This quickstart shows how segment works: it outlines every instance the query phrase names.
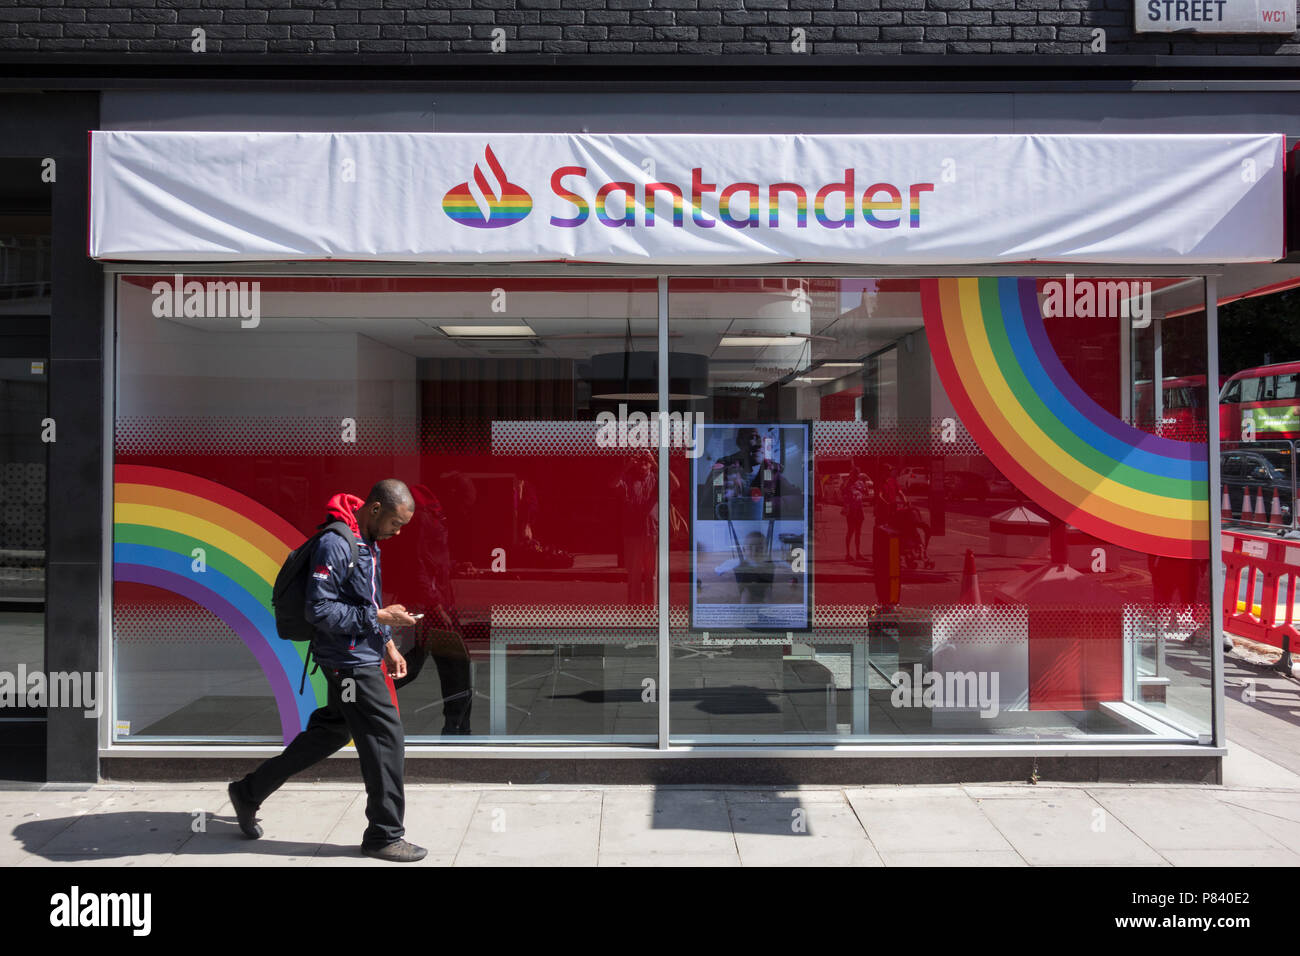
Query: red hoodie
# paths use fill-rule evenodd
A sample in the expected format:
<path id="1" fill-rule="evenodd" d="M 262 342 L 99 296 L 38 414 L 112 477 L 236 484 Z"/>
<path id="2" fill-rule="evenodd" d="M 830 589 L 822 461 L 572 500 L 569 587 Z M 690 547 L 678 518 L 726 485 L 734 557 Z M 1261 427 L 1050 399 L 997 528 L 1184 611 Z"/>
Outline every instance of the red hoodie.
<path id="1" fill-rule="evenodd" d="M 363 537 L 355 513 L 365 504 L 362 498 L 346 493 L 340 493 L 333 496 L 327 504 L 326 509 L 330 518 L 340 520 L 347 524 L 360 541 Z"/>
<path id="2" fill-rule="evenodd" d="M 383 659 L 383 648 L 392 630 L 377 620 L 382 590 L 378 545 L 365 540 L 355 514 L 364 504 L 363 499 L 347 494 L 336 494 L 327 503 L 328 518 L 345 523 L 361 542 L 355 566 L 349 565 L 350 550 L 337 534 L 327 534 L 320 539 L 313 560 L 314 570 L 306 585 L 306 615 L 317 631 L 313 646 L 315 655 L 323 665 L 350 667 L 380 664 Z"/>

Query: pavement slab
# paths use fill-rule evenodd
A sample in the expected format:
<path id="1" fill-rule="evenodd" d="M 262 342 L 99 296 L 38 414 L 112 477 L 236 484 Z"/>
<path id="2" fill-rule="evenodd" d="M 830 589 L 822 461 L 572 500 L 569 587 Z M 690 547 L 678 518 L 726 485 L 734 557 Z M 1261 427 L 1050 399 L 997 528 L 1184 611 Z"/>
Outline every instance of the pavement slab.
<path id="1" fill-rule="evenodd" d="M 85 814 L 40 847 L 38 854 L 54 857 L 75 857 L 87 860 L 102 858 L 120 859 L 153 854 L 170 855 L 195 836 L 202 816 L 216 809 L 221 801 L 211 789 L 152 789 L 122 790 L 111 792 L 91 813 Z"/>
<path id="2" fill-rule="evenodd" d="M 882 854 L 886 865 L 893 867 L 1024 867 L 1029 864 L 1015 851 L 978 851 L 941 851 L 937 852 L 915 851 L 894 852 L 886 851 Z"/>
<path id="3" fill-rule="evenodd" d="M 564 865 L 815 866 L 1200 866 L 1204 867 L 1300 866 L 1300 775 L 1233 741 L 1228 785 L 1105 782 L 834 786 L 756 787 L 414 784 L 406 787 L 408 838 L 430 851 L 422 866 Z M 266 835 L 253 841 L 240 834 L 223 783 L 105 783 L 90 787 L 26 786 L 0 791 L 0 866 L 390 866 L 359 854 L 366 799 L 360 783 L 290 783 L 268 799 L 258 813 Z"/>
<path id="4" fill-rule="evenodd" d="M 1300 790 L 1300 774 L 1230 738 L 1223 764 L 1223 785 L 1229 787 L 1255 787 Z M 1300 742 L 1300 733 L 1295 733 L 1294 739 Z M 1271 746 L 1262 748 L 1272 750 Z"/>
<path id="5" fill-rule="evenodd" d="M 1088 792 L 1062 789 L 1039 796 L 977 800 L 982 811 L 1016 851 L 1031 865 L 1160 865 L 1165 862 L 1161 856 L 1118 820 L 1106 818 L 1106 811 Z"/>
<path id="6" fill-rule="evenodd" d="M 1300 853 L 1300 805 L 1294 795 L 1250 791 L 1218 794 L 1220 801 L 1232 808 L 1244 819 L 1268 835 L 1275 843 L 1294 853 Z"/>
<path id="7" fill-rule="evenodd" d="M 889 864 L 893 855 L 916 852 L 943 853 L 989 851 L 1014 854 L 1014 848 L 980 808 L 979 803 L 960 789 L 918 788 L 914 790 L 901 789 L 886 791 L 863 789 L 848 791 L 846 795 L 867 833 Z"/>
<path id="8" fill-rule="evenodd" d="M 1161 853 L 1174 867 L 1236 868 L 1249 867 L 1276 867 L 1300 865 L 1300 854 L 1284 849 L 1237 849 L 1225 850 L 1195 849 L 1191 850 L 1166 850 Z"/>
<path id="9" fill-rule="evenodd" d="M 604 793 L 599 862 L 601 866 L 653 865 L 740 866 L 740 853 L 732 833 L 728 804 L 724 794 L 710 791 L 644 790 L 630 791 L 610 789 Z"/>
<path id="10" fill-rule="evenodd" d="M 36 852 L 82 817 L 91 814 L 109 795 L 103 791 L 76 792 L 38 791 L 0 791 L 0 866 L 17 865 Z"/>
<path id="11" fill-rule="evenodd" d="M 359 799 L 365 800 L 361 790 L 309 789 L 279 790 L 265 801 L 257 814 L 264 833 L 262 839 L 250 840 L 239 831 L 236 816 L 225 792 L 219 794 L 220 804 L 205 832 L 197 834 L 179 848 L 169 865 L 192 866 L 287 866 L 302 865 L 316 856 L 323 846 L 329 845 L 330 835 L 347 810 Z"/>
<path id="12" fill-rule="evenodd" d="M 1093 791 L 1090 795 L 1110 815 L 1157 852 L 1172 850 L 1282 849 L 1280 843 L 1230 805 L 1203 791 L 1168 791 L 1147 789 L 1125 791 L 1117 790 Z"/>
<path id="13" fill-rule="evenodd" d="M 735 802 L 730 805 L 731 825 L 742 866 L 880 866 L 884 863 L 853 810 L 842 798 L 837 802 L 819 801 L 804 802 L 795 795 L 786 801 Z"/>
<path id="14" fill-rule="evenodd" d="M 146 868 L 164 866 L 176 857 L 171 853 L 143 853 L 129 857 L 115 856 L 93 857 L 89 858 L 82 854 L 32 854 L 18 864 L 21 867 L 32 867 L 123 868 Z"/>
<path id="15" fill-rule="evenodd" d="M 589 866 L 597 863 L 603 798 L 599 792 L 581 791 L 513 791 L 491 790 L 481 793 L 455 860 L 455 866 L 512 865 Z"/>

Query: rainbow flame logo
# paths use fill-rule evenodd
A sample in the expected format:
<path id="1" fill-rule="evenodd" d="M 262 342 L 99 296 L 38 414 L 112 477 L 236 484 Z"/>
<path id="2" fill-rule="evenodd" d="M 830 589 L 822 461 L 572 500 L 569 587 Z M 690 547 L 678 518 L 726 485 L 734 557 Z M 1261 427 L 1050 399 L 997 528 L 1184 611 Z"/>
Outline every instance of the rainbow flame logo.
<path id="1" fill-rule="evenodd" d="M 523 188 L 509 182 L 503 169 L 490 147 L 485 146 L 485 162 L 495 181 L 495 187 L 490 183 L 479 163 L 474 164 L 472 181 L 459 184 L 445 195 L 442 205 L 447 215 L 458 224 L 479 228 L 496 228 L 512 225 L 524 219 L 532 209 L 531 197 Z"/>

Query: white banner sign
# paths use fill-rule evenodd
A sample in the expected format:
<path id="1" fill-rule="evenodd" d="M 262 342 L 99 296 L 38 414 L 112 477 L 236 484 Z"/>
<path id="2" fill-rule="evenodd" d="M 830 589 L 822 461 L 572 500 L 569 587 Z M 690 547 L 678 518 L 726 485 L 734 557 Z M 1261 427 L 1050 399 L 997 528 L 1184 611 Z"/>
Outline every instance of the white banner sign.
<path id="1" fill-rule="evenodd" d="M 1232 34 L 1260 33 L 1289 35 L 1296 30 L 1297 0 L 1135 0 L 1135 24 L 1137 32 Z"/>
<path id="2" fill-rule="evenodd" d="M 668 135 L 94 132 L 92 141 L 90 250 L 97 259 L 175 261 L 340 260 L 450 262 L 569 260 L 643 265 L 776 263 L 939 264 L 1043 261 L 1117 263 L 1272 261 L 1283 256 L 1283 135 L 899 135 Z"/>

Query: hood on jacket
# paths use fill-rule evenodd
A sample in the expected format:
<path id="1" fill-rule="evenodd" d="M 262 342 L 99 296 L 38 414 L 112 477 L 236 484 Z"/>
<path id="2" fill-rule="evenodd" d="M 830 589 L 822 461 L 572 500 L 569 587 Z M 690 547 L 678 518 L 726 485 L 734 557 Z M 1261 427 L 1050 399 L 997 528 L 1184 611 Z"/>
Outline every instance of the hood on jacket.
<path id="1" fill-rule="evenodd" d="M 444 513 L 438 497 L 425 484 L 417 484 L 409 486 L 417 509 L 426 509 L 439 521 L 444 521 Z"/>
<path id="2" fill-rule="evenodd" d="M 339 493 L 330 498 L 326 507 L 328 520 L 339 520 L 345 522 L 359 540 L 363 538 L 355 513 L 364 505 L 364 500 L 354 495 L 343 493 Z"/>

